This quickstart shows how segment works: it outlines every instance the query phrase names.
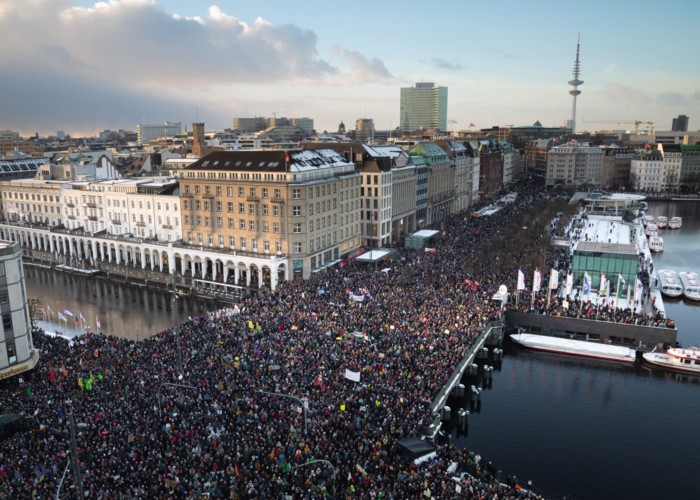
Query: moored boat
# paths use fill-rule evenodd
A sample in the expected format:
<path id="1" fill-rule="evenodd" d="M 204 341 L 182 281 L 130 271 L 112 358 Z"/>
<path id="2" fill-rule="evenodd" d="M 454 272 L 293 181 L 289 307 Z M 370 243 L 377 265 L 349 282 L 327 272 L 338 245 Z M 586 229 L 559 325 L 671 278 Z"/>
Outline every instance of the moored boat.
<path id="1" fill-rule="evenodd" d="M 653 351 L 648 353 L 643 353 L 644 360 L 651 364 L 674 370 L 700 374 L 700 348 L 696 347 L 681 348 L 668 348 L 665 353 L 657 352 Z"/>
<path id="2" fill-rule="evenodd" d="M 662 294 L 668 297 L 677 298 L 682 295 L 683 291 L 679 278 L 676 272 L 671 270 L 658 270 L 658 287 Z"/>
<path id="3" fill-rule="evenodd" d="M 645 230 L 645 235 L 648 236 L 658 235 L 658 227 L 655 223 L 650 223 L 646 225 Z"/>
<path id="4" fill-rule="evenodd" d="M 668 225 L 668 218 L 665 216 L 658 216 L 656 220 L 656 224 L 660 230 L 661 229 L 666 228 Z"/>
<path id="5" fill-rule="evenodd" d="M 525 333 L 510 334 L 511 339 L 518 344 L 524 347 L 535 350 L 546 352 L 610 361 L 629 363 L 634 363 L 636 359 L 636 350 L 627 347 L 612 345 L 604 343 L 592 342 Z"/>
<path id="6" fill-rule="evenodd" d="M 682 225 L 682 217 L 675 216 L 670 219 L 670 220 L 668 225 L 669 229 L 680 229 Z"/>
<path id="7" fill-rule="evenodd" d="M 649 247 L 650 251 L 655 252 L 662 252 L 664 248 L 663 238 L 657 235 L 653 235 L 649 237 Z"/>
<path id="8" fill-rule="evenodd" d="M 683 287 L 683 295 L 686 299 L 696 301 L 700 301 L 700 278 L 697 273 L 684 271 L 679 273 L 679 278 Z"/>
<path id="9" fill-rule="evenodd" d="M 650 215 L 646 215 L 642 217 L 642 222 L 645 227 L 649 224 L 651 223 L 651 224 L 655 223 L 655 218 L 652 216 Z"/>

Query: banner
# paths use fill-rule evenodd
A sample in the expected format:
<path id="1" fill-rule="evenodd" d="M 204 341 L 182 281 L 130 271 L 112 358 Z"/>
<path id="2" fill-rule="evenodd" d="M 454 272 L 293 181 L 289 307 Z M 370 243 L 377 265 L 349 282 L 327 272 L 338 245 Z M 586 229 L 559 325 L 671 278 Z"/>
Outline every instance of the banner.
<path id="1" fill-rule="evenodd" d="M 569 273 L 566 278 L 566 293 L 567 295 L 571 295 L 573 288 L 573 274 Z"/>
<path id="2" fill-rule="evenodd" d="M 539 268 L 536 268 L 534 272 L 533 283 L 533 292 L 538 292 L 540 291 L 542 278 L 542 274 Z"/>
<path id="3" fill-rule="evenodd" d="M 605 274 L 601 274 L 600 278 L 599 291 L 599 295 L 603 296 L 608 294 L 609 282 Z"/>
<path id="4" fill-rule="evenodd" d="M 591 279 L 588 273 L 584 271 L 583 289 L 582 294 L 584 298 L 587 298 L 589 295 L 591 287 Z"/>
<path id="5" fill-rule="evenodd" d="M 558 270 L 552 268 L 550 276 L 549 289 L 554 289 L 558 288 L 559 280 L 559 274 Z"/>
<path id="6" fill-rule="evenodd" d="M 625 286 L 626 282 L 622 275 L 620 273 L 618 277 L 618 278 L 623 286 L 624 284 Z"/>
<path id="7" fill-rule="evenodd" d="M 359 372 L 355 372 L 348 369 L 345 369 L 345 375 L 344 373 L 345 378 L 346 378 L 355 382 L 360 382 L 361 373 Z"/>
<path id="8" fill-rule="evenodd" d="M 365 296 L 363 295 L 355 295 L 355 294 L 351 292 L 349 295 L 350 299 L 356 302 L 363 302 L 365 298 Z"/>
<path id="9" fill-rule="evenodd" d="M 524 268 L 521 267 L 518 272 L 517 285 L 517 290 L 524 290 L 525 288 L 525 272 Z"/>

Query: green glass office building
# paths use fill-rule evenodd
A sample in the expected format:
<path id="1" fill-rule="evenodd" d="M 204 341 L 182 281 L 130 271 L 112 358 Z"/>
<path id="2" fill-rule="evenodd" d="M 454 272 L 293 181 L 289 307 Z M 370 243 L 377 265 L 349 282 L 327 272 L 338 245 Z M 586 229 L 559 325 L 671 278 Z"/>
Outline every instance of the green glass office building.
<path id="1" fill-rule="evenodd" d="M 447 109 L 448 87 L 439 87 L 430 82 L 419 82 L 413 87 L 401 88 L 400 101 L 400 130 L 406 132 L 413 132 L 419 130 L 437 129 L 441 131 L 447 131 Z"/>

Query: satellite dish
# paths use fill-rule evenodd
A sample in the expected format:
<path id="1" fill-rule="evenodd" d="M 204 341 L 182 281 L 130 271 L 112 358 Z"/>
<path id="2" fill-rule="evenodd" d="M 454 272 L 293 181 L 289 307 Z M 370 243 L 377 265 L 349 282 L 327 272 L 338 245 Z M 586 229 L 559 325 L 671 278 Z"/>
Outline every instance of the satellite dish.
<path id="1" fill-rule="evenodd" d="M 506 285 L 500 285 L 499 289 L 498 290 L 499 294 L 503 295 L 507 294 L 507 289 Z"/>

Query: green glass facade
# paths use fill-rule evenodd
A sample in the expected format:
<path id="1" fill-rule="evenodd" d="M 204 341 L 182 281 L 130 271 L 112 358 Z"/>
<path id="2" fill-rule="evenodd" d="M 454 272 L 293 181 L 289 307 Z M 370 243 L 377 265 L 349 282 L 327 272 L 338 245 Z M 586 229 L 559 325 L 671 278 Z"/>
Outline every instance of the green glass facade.
<path id="1" fill-rule="evenodd" d="M 581 284 L 583 281 L 584 272 L 588 272 L 592 280 L 591 289 L 598 290 L 600 283 L 600 275 L 605 274 L 610 281 L 610 291 L 614 294 L 614 290 L 617 285 L 618 275 L 621 275 L 627 284 L 633 284 L 636 275 L 639 256 L 635 253 L 624 253 L 587 250 L 574 252 L 572 265 L 575 283 Z M 626 288 L 621 283 L 621 289 L 620 293 L 625 293 Z"/>

